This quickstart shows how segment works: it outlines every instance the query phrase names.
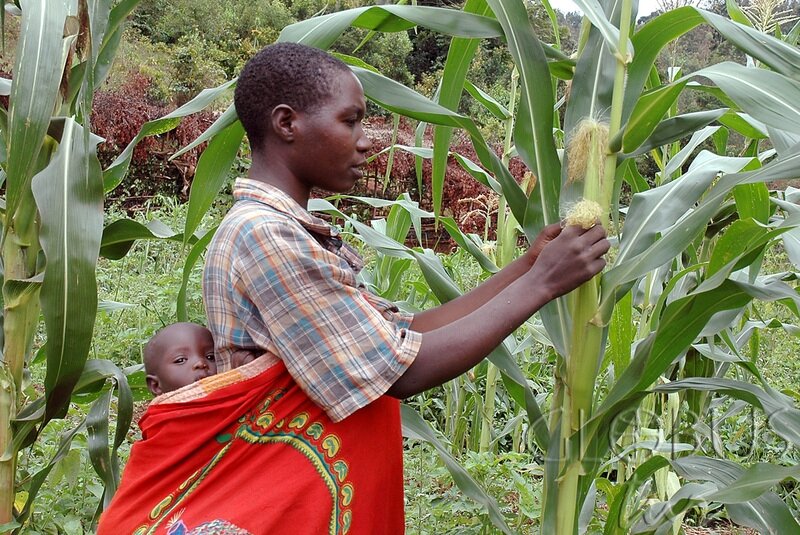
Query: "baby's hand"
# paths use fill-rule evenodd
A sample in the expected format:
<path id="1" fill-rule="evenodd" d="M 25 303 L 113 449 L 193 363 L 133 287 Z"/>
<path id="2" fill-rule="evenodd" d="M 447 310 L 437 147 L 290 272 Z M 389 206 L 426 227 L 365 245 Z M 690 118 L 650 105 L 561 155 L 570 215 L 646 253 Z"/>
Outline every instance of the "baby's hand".
<path id="1" fill-rule="evenodd" d="M 254 353 L 248 350 L 242 349 L 238 350 L 231 354 L 231 368 L 237 368 L 253 361 L 257 357 Z"/>

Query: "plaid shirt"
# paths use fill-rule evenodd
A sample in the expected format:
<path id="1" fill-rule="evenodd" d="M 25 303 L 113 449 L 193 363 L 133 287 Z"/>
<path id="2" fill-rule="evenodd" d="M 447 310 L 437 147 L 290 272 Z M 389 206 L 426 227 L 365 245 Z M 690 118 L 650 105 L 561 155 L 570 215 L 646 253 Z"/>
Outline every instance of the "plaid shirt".
<path id="1" fill-rule="evenodd" d="M 338 237 L 338 231 L 319 218 L 312 216 L 283 191 L 259 181 L 239 178 L 234 187 L 234 205 L 224 219 L 208 249 L 203 278 L 203 295 L 210 328 L 214 337 L 218 373 L 232 368 L 232 360 L 248 355 L 283 361 L 296 382 L 334 421 L 339 421 L 383 395 L 413 362 L 421 342 L 421 334 L 408 329 L 413 316 L 401 313 L 392 303 L 369 293 L 358 285 L 356 275 L 363 265 L 357 254 Z"/>

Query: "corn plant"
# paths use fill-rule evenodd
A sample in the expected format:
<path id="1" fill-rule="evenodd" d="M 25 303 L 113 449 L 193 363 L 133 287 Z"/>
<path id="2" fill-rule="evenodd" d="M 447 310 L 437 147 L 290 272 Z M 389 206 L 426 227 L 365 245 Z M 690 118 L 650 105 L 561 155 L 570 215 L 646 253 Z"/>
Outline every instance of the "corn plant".
<path id="1" fill-rule="evenodd" d="M 761 273 L 763 253 L 779 243 L 796 252 L 798 215 L 792 197 L 769 193 L 768 182 L 800 176 L 800 71 L 795 29 L 786 41 L 753 28 L 732 1 L 729 19 L 689 5 L 663 13 L 636 29 L 636 5 L 632 0 L 576 0 L 585 14 L 578 50 L 573 57 L 537 39 L 521 0 L 467 0 L 462 10 L 399 5 L 368 6 L 324 15 L 286 27 L 279 38 L 327 48 L 350 26 L 376 31 L 404 31 L 419 25 L 453 36 L 437 96 L 432 101 L 383 76 L 373 67 L 345 55 L 370 100 L 390 111 L 435 127 L 433 148 L 408 147 L 417 157 L 432 157 L 434 210 L 439 212 L 451 131 L 460 128 L 470 136 L 479 162 L 453 155 L 476 179 L 496 192 L 508 208 L 509 223 L 501 232 L 510 237 L 517 226 L 531 241 L 540 229 L 590 200 L 589 224 L 599 219 L 617 244 L 605 273 L 568 296 L 549 304 L 539 314 L 544 333 L 535 334 L 556 352 L 555 389 L 542 404 L 513 356 L 524 353 L 512 337 L 489 356 L 502 377 L 504 388 L 526 417 L 531 439 L 544 459 L 543 533 L 571 534 L 583 530 L 601 492 L 607 506 L 605 533 L 668 532 L 694 504 L 722 503 L 734 521 L 770 533 L 794 533 L 800 526 L 770 488 L 784 478 L 797 478 L 797 468 L 758 464 L 746 469 L 727 460 L 691 454 L 679 438 L 703 419 L 714 396 L 739 400 L 765 413 L 774 432 L 790 445 L 800 441 L 800 414 L 790 399 L 765 383 L 757 363 L 757 345 L 748 341 L 768 323 L 753 321 L 752 300 L 775 301 L 797 316 L 799 301 L 791 273 Z M 499 109 L 467 81 L 467 68 L 481 39 L 504 39 L 513 59 L 518 103 L 506 109 L 510 134 L 504 154 L 518 153 L 533 174 L 533 187 L 521 187 L 487 143 L 474 121 L 456 111 L 466 92 L 495 112 Z M 243 133 L 231 106 L 208 131 L 185 150 L 209 140 L 197 170 L 182 238 L 189 245 L 237 154 Z M 453 298 L 459 291 L 432 252 L 402 246 L 400 227 L 376 228 L 350 221 L 358 235 L 382 254 L 374 287 L 396 295 L 397 271 L 407 261 L 416 261 L 438 302 Z M 724 62 L 685 75 L 675 68 L 664 77 L 654 66 L 660 51 L 700 24 L 710 26 L 749 57 L 747 64 Z M 229 84 L 204 92 L 173 114 L 147 124 L 136 139 L 173 128 L 182 116 L 198 111 L 227 93 Z M 725 107 L 679 114 L 676 99 L 688 90 L 713 94 Z M 458 244 L 468 250 L 489 273 L 499 267 L 480 250 L 478 238 L 461 235 L 453 222 L 441 220 Z M 109 246 L 124 251 L 132 239 L 158 237 L 154 228 L 130 228 L 128 233 L 106 228 Z M 125 175 L 133 143 L 105 173 L 109 187 Z M 649 153 L 660 167 L 654 176 L 641 176 L 635 158 Z M 186 275 L 212 235 L 213 229 L 200 234 L 187 259 Z M 748 148 L 736 156 L 729 155 L 729 133 L 744 135 Z M 637 498 L 650 487 L 656 489 L 647 507 Z M 566 97 L 556 100 L 556 89 L 569 85 Z M 492 512 L 492 521 L 506 532 L 509 528 Z M 634 193 L 625 207 L 622 189 Z M 664 441 L 675 447 L 664 456 Z"/>
<path id="2" fill-rule="evenodd" d="M 2 81 L 0 88 L 9 98 L 8 108 L 0 107 L 0 178 L 5 192 L 1 211 L 0 263 L 2 267 L 2 353 L 0 357 L 0 532 L 19 531 L 29 517 L 34 498 L 52 468 L 68 451 L 72 438 L 79 432 L 88 433 L 90 459 L 107 486 L 105 499 L 109 501 L 120 475 L 116 452 L 125 437 L 132 416 L 132 394 L 125 372 L 109 361 L 97 360 L 86 364 L 98 304 L 95 271 L 103 230 L 103 175 L 95 149 L 100 139 L 91 133 L 89 123 L 93 93 L 106 78 L 122 34 L 122 24 L 139 0 L 23 0 L 3 7 L 21 20 L 12 79 Z M 71 400 L 93 403 L 77 426 L 64 434 L 54 459 L 27 480 L 24 491 L 17 495 L 16 464 L 18 454 L 32 444 L 49 421 L 66 416 Z M 35 361 L 47 363 L 43 397 L 36 393 L 22 371 Z M 113 444 L 109 445 L 109 415 L 114 396 L 117 400 L 117 423 Z"/>

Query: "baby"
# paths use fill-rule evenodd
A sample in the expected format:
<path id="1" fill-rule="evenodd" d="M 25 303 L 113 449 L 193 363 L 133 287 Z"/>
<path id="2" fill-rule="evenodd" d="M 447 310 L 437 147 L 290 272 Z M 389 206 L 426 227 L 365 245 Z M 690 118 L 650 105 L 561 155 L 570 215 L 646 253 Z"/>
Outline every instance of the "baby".
<path id="1" fill-rule="evenodd" d="M 148 388 L 155 396 L 172 391 L 195 382 L 205 377 L 216 374 L 216 369 L 213 338 L 208 328 L 192 323 L 184 322 L 169 325 L 158 331 L 149 341 L 145 347 L 143 357 Z"/>

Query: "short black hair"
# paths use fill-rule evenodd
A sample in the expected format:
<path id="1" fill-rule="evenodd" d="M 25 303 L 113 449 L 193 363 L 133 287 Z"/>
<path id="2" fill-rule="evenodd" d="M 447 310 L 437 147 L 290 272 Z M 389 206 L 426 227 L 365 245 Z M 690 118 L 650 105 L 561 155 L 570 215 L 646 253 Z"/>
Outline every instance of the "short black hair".
<path id="1" fill-rule="evenodd" d="M 319 49 L 295 43 L 276 43 L 265 47 L 246 63 L 239 77 L 234 95 L 235 108 L 254 150 L 261 145 L 264 140 L 272 111 L 278 105 L 287 104 L 297 111 L 311 111 L 331 96 L 334 89 L 331 83 L 336 72 L 349 72 L 347 65 L 342 61 Z"/>

